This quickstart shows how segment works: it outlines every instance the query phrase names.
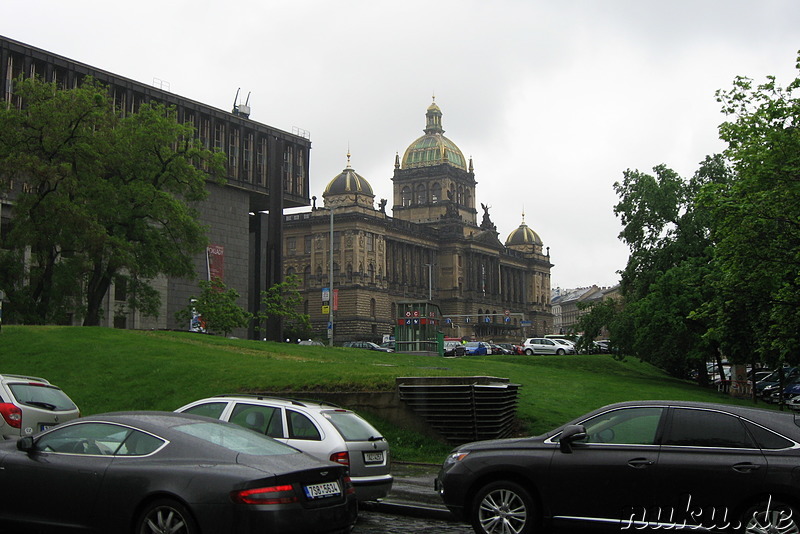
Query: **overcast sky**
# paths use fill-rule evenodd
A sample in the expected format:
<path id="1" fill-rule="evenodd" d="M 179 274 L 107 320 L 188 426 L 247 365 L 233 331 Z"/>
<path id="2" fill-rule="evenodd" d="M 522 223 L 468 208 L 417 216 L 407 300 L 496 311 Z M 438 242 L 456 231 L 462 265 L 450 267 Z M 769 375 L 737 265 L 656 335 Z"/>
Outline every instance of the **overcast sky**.
<path id="1" fill-rule="evenodd" d="M 551 250 L 552 288 L 616 284 L 629 252 L 617 237 L 621 228 L 612 208 L 618 200 L 612 186 L 627 168 L 649 172 L 661 162 L 689 178 L 705 155 L 722 151 L 717 128 L 724 118 L 714 97 L 716 89 L 728 89 L 737 74 L 759 81 L 773 74 L 783 86 L 796 77 L 795 61 L 800 44 L 800 3 L 796 0 L 483 0 L 385 2 L 378 0 L 244 0 L 232 2 L 174 0 L 122 2 L 91 0 L 0 1 L 0 35 L 145 83 L 163 80 L 172 92 L 229 111 L 237 90 L 250 95 L 251 119 L 291 132 L 296 127 L 309 133 L 311 141 L 311 194 L 320 198 L 326 184 L 344 168 L 349 147 L 352 167 L 372 184 L 377 201 L 387 198 L 391 207 L 394 157 L 421 135 L 433 94 L 442 111 L 445 134 L 473 161 L 477 183 L 476 206 L 487 204 L 502 241 L 525 220 Z"/>

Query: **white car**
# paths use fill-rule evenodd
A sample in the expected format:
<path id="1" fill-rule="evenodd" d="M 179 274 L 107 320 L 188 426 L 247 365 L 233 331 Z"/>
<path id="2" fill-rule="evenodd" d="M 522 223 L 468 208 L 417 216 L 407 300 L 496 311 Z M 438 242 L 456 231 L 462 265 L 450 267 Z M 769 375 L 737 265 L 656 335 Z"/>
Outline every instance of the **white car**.
<path id="1" fill-rule="evenodd" d="M 390 449 L 388 443 L 374 427 L 354 412 L 330 404 L 254 395 L 223 395 L 196 401 L 179 408 L 176 412 L 197 414 L 234 423 L 292 446 L 315 457 L 350 466 L 350 475 L 359 501 L 369 501 L 384 498 L 393 485 L 393 478 L 390 472 Z"/>
<path id="2" fill-rule="evenodd" d="M 575 350 L 574 346 L 565 345 L 557 342 L 558 340 L 546 338 L 527 338 L 523 345 L 523 351 L 526 355 L 539 354 L 555 354 L 559 355 L 570 354 L 575 354 Z"/>

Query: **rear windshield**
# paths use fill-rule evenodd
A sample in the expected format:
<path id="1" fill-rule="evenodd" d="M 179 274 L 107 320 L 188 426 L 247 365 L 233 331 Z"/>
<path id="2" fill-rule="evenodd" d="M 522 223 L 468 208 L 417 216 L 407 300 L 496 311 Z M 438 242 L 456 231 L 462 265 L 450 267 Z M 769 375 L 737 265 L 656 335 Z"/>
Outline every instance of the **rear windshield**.
<path id="1" fill-rule="evenodd" d="M 329 420 L 342 436 L 345 441 L 367 441 L 371 439 L 376 440 L 381 438 L 381 434 L 373 427 L 369 423 L 353 412 L 343 411 L 329 411 L 322 414 Z"/>
<path id="2" fill-rule="evenodd" d="M 78 409 L 77 407 L 65 393 L 57 387 L 43 384 L 19 383 L 9 383 L 9 388 L 19 404 L 56 411 L 65 411 Z"/>
<path id="3" fill-rule="evenodd" d="M 232 424 L 224 424 L 213 422 L 199 422 L 175 426 L 174 430 L 206 441 L 234 452 L 256 456 L 268 456 L 290 454 L 297 454 L 298 450 L 268 437 Z"/>

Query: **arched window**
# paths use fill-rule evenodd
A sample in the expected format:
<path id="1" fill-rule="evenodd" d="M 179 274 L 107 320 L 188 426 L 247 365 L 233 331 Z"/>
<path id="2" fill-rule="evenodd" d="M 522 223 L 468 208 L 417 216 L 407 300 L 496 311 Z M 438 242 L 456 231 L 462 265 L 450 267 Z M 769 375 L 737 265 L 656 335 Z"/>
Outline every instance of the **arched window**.
<path id="1" fill-rule="evenodd" d="M 307 288 L 310 286 L 311 270 L 310 264 L 304 268 L 303 281 L 303 286 Z"/>
<path id="2" fill-rule="evenodd" d="M 322 279 L 322 267 L 320 266 L 318 266 L 316 270 L 316 276 L 318 281 L 321 281 Z"/>
<path id="3" fill-rule="evenodd" d="M 338 281 L 339 279 L 340 272 L 340 268 L 339 264 L 334 262 L 333 267 L 333 275 L 334 281 Z"/>
<path id="4" fill-rule="evenodd" d="M 402 188 L 401 195 L 401 203 L 403 207 L 407 207 L 411 205 L 412 201 L 412 196 L 410 188 L 406 186 Z"/>
<path id="5" fill-rule="evenodd" d="M 471 194 L 469 189 L 465 189 L 463 196 L 463 201 L 465 206 L 469 207 L 473 207 L 473 202 Z"/>
<path id="6" fill-rule="evenodd" d="M 427 196 L 427 189 L 425 184 L 418 184 L 416 188 L 416 203 L 421 205 L 428 203 Z"/>
<path id="7" fill-rule="evenodd" d="M 373 297 L 370 301 L 370 315 L 373 320 L 376 316 L 376 301 Z"/>
<path id="8" fill-rule="evenodd" d="M 441 185 L 437 182 L 432 185 L 431 190 L 431 194 L 430 203 L 438 203 L 441 198 Z"/>
<path id="9" fill-rule="evenodd" d="M 348 281 L 352 281 L 353 277 L 353 271 L 352 264 L 348 263 L 346 269 L 347 279 Z"/>

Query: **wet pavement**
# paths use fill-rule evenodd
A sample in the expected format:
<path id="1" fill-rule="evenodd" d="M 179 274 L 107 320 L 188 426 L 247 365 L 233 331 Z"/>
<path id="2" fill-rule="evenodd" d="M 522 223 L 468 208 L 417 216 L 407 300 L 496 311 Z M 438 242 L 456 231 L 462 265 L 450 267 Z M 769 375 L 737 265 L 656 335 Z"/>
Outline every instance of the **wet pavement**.
<path id="1" fill-rule="evenodd" d="M 464 523 L 455 522 L 451 514 L 443 505 L 441 499 L 434 489 L 434 482 L 439 466 L 426 464 L 394 464 L 392 470 L 395 479 L 392 489 L 387 497 L 380 502 L 362 503 L 360 507 L 359 518 L 352 534 L 408 534 L 409 532 L 431 534 L 469 534 L 473 532 L 470 526 Z"/>

